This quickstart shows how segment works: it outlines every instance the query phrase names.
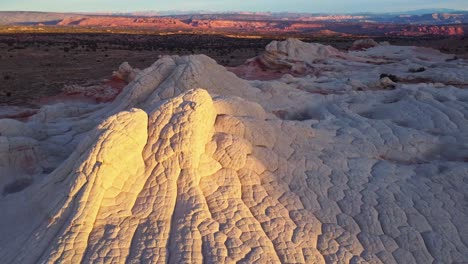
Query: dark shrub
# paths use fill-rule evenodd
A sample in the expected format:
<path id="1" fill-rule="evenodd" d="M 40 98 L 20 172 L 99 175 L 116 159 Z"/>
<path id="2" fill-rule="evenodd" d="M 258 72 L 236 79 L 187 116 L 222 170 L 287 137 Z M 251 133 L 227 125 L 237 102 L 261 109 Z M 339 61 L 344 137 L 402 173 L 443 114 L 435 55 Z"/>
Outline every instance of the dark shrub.
<path id="1" fill-rule="evenodd" d="M 409 72 L 414 73 L 418 73 L 426 71 L 426 68 L 422 67 L 415 69 L 410 69 Z"/>
<path id="2" fill-rule="evenodd" d="M 394 82 L 398 82 L 399 80 L 397 76 L 390 74 L 384 74 L 386 73 L 380 75 L 380 79 L 382 79 L 386 77 L 387 77 Z"/>

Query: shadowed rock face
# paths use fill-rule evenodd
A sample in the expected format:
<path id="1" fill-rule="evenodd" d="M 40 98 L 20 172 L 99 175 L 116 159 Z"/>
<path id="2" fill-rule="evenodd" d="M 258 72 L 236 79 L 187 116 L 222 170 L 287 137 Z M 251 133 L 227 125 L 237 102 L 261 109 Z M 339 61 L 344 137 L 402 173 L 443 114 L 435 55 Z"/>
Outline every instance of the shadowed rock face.
<path id="1" fill-rule="evenodd" d="M 113 102 L 98 104 L 60 104 L 45 106 L 26 123 L 8 119 L 0 120 L 0 208 L 0 263 L 201 263 L 205 262 L 360 263 L 454 263 L 468 260 L 468 228 L 465 223 L 468 211 L 464 198 L 467 194 L 468 152 L 467 139 L 468 91 L 461 88 L 466 82 L 467 61 L 445 61 L 450 57 L 430 50 L 379 45 L 364 51 L 326 54 L 313 65 L 307 56 L 295 56 L 295 60 L 320 70 L 322 76 L 295 77 L 288 75 L 273 81 L 247 81 L 239 78 L 206 56 L 165 56 L 146 69 L 139 71 L 125 64 L 115 74 L 129 82 Z M 314 56 L 317 45 L 292 40 L 284 43 L 274 43 L 266 50 L 293 50 L 281 54 L 281 61 L 291 61 L 295 50 Z M 384 72 L 400 76 L 392 91 L 380 86 L 379 75 Z M 416 63 L 437 65 L 423 72 L 409 72 L 407 67 Z M 426 76 L 426 82 L 417 83 L 403 81 L 415 76 Z M 449 84 L 448 80 L 457 80 L 456 85 Z"/>

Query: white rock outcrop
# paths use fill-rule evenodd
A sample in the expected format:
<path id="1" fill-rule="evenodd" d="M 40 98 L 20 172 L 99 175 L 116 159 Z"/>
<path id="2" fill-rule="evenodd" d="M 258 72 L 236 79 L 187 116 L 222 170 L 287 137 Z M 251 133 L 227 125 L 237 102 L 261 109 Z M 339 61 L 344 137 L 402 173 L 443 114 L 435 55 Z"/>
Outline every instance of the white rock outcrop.
<path id="1" fill-rule="evenodd" d="M 291 73 L 301 75 L 313 72 L 310 66 L 315 63 L 321 62 L 328 59 L 352 59 L 351 57 L 333 47 L 315 43 L 306 43 L 299 40 L 290 38 L 285 41 L 274 41 L 267 45 L 264 53 L 257 57 L 251 59 L 246 62 L 245 66 L 238 69 L 251 79 L 256 79 L 248 74 L 252 71 L 264 70 L 276 71 L 282 73 Z"/>
<path id="2" fill-rule="evenodd" d="M 124 65 L 120 72 L 134 72 L 134 78 L 113 102 L 98 104 L 59 104 L 44 107 L 28 121 L 0 120 L 0 263 L 371 263 L 462 263 L 468 259 L 468 234 L 466 198 L 468 194 L 468 118 L 467 62 L 448 60 L 449 56 L 428 50 L 411 47 L 378 46 L 364 51 L 344 53 L 325 47 L 327 55 L 313 65 L 321 73 L 300 77 L 288 75 L 273 81 L 247 81 L 239 78 L 206 56 L 165 56 L 146 69 L 136 72 Z M 309 44 L 293 40 L 271 44 L 267 50 L 286 50 L 300 61 L 318 54 L 296 55 Z M 380 89 L 380 77 L 382 73 L 399 75 L 399 81 L 392 90 Z M 428 67 L 426 72 L 408 72 L 408 66 L 417 63 Z"/>
<path id="3" fill-rule="evenodd" d="M 379 43 L 372 39 L 358 39 L 360 40 L 356 40 L 352 45 L 350 49 L 353 50 L 365 50 L 371 48 L 376 47 L 380 45 Z"/>
<path id="4" fill-rule="evenodd" d="M 271 60 L 272 63 L 280 61 L 307 61 L 322 60 L 335 57 L 338 58 L 346 58 L 346 55 L 335 48 L 326 45 L 315 43 L 309 43 L 303 42 L 297 39 L 288 39 L 285 41 L 274 41 L 267 45 L 266 52 L 261 56 L 264 56 L 266 61 Z M 271 57 L 268 59 L 266 58 Z"/>

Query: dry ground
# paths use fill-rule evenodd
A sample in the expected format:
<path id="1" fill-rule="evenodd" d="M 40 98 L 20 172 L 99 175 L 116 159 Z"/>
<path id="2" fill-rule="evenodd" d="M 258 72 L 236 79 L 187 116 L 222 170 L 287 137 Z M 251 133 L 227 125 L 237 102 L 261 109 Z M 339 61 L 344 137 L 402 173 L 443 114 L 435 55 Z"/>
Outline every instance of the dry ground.
<path id="1" fill-rule="evenodd" d="M 242 64 L 247 59 L 258 55 L 272 39 L 253 39 L 231 38 L 215 35 L 175 35 L 167 36 L 145 35 L 68 34 L 10 34 L 0 36 L 0 105 L 34 105 L 34 99 L 58 94 L 65 84 L 84 84 L 110 77 L 113 70 L 117 69 L 122 62 L 127 61 L 134 67 L 145 68 L 157 60 L 160 55 L 169 54 L 206 54 L 224 66 L 234 66 Z M 464 38 L 454 39 L 433 39 L 429 38 L 409 39 L 390 39 L 382 38 L 378 41 L 388 41 L 393 44 L 427 46 L 439 49 L 445 52 L 458 54 L 465 57 L 468 52 L 468 39 Z M 341 49 L 349 48 L 354 40 L 350 39 L 323 38 L 307 40 L 332 45 Z"/>

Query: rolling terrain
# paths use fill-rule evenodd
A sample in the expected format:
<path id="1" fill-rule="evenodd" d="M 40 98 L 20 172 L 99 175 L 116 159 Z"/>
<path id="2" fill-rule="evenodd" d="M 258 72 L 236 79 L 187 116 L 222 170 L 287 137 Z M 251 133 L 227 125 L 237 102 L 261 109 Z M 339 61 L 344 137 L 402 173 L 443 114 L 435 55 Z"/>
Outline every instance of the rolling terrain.
<path id="1" fill-rule="evenodd" d="M 453 13 L 437 13 L 421 15 L 380 15 L 376 14 L 342 15 L 282 14 L 261 14 L 238 13 L 216 14 L 202 14 L 159 16 L 151 16 L 134 14 L 120 15 L 53 13 L 27 12 L 0 12 L 0 25 L 9 26 L 6 30 L 12 31 L 39 28 L 47 32 L 49 27 L 54 27 L 120 30 L 125 29 L 143 29 L 148 32 L 159 33 L 211 33 L 265 35 L 272 34 L 295 35 L 335 35 L 342 36 L 353 35 L 378 36 L 423 36 L 427 35 L 436 36 L 464 36 L 468 30 L 468 12 L 461 11 Z"/>

